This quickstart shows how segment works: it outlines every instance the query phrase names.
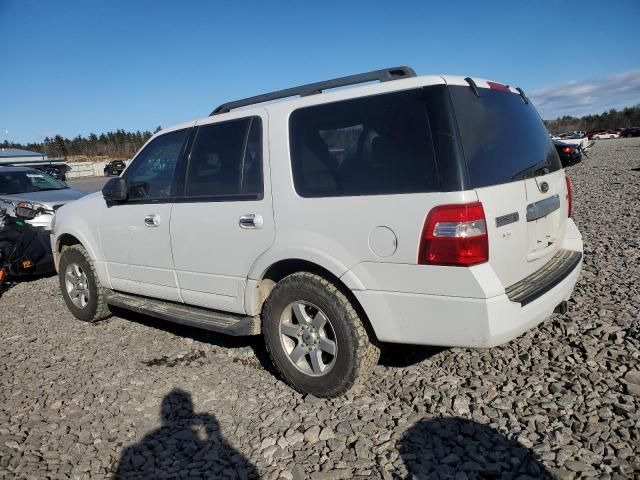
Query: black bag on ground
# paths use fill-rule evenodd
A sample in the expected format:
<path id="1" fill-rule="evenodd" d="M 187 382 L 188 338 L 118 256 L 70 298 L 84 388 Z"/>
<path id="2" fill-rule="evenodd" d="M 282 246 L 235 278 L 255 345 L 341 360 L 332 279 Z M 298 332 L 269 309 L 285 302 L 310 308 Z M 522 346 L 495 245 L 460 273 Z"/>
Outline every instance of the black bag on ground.
<path id="1" fill-rule="evenodd" d="M 54 271 L 53 259 L 48 241 L 48 233 L 33 226 L 20 219 L 10 216 L 4 209 L 0 209 L 0 268 L 4 268 L 9 278 L 17 278 L 41 275 Z"/>

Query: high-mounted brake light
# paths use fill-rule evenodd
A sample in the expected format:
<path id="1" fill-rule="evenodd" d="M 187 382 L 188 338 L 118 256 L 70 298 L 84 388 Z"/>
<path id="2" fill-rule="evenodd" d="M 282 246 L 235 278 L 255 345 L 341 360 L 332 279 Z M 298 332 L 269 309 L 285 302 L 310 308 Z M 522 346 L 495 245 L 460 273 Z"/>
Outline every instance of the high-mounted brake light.
<path id="1" fill-rule="evenodd" d="M 508 92 L 510 92 L 509 86 L 495 82 L 488 81 L 487 84 L 488 84 L 490 89 Z"/>
<path id="2" fill-rule="evenodd" d="M 565 176 L 567 191 L 568 213 L 568 217 L 572 217 L 573 213 L 573 208 L 572 189 L 570 179 L 568 176 Z"/>
<path id="3" fill-rule="evenodd" d="M 486 262 L 489 258 L 488 240 L 485 216 L 481 202 L 474 203 L 445 205 L 435 207 L 430 211 L 424 224 L 418 254 L 418 264 L 429 265 L 468 266 Z"/>
<path id="4" fill-rule="evenodd" d="M 574 147 L 565 146 L 567 147 L 563 147 L 562 150 L 565 153 L 572 153 L 574 149 L 572 148 Z"/>

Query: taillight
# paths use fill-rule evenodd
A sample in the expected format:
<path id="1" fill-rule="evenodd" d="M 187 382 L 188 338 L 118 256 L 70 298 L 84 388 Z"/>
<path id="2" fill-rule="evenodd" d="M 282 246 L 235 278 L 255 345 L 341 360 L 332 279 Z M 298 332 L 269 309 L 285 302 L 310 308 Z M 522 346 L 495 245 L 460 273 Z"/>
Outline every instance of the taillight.
<path id="1" fill-rule="evenodd" d="M 429 265 L 467 266 L 487 262 L 489 258 L 488 238 L 484 211 L 481 202 L 473 202 L 475 203 L 443 205 L 435 207 L 429 212 L 423 228 L 418 255 L 418 264 Z"/>
<path id="2" fill-rule="evenodd" d="M 573 147 L 563 147 L 562 150 L 563 152 L 568 154 L 573 152 Z"/>
<path id="3" fill-rule="evenodd" d="M 568 217 L 572 217 L 573 211 L 572 190 L 571 184 L 570 180 L 568 176 L 565 176 L 567 191 L 568 213 Z"/>

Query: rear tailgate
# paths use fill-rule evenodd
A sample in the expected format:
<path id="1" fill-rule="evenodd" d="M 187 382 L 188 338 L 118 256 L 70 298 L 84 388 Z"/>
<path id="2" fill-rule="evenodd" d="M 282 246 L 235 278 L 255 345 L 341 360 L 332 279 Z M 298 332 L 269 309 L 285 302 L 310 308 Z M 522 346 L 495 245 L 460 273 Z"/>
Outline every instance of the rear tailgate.
<path id="1" fill-rule="evenodd" d="M 450 82 L 447 78 L 468 171 L 470 186 L 475 189 L 484 209 L 489 240 L 489 262 L 505 288 L 518 282 L 541 268 L 557 253 L 565 228 L 568 215 L 565 176 L 552 141 L 539 115 L 528 99 L 506 86 L 480 80 L 475 80 L 478 96 L 466 82 Z"/>
<path id="2" fill-rule="evenodd" d="M 547 175 L 530 179 L 476 189 L 479 200 L 482 202 L 486 217 L 489 240 L 489 252 L 491 265 L 505 287 L 512 285 L 539 269 L 556 254 L 564 234 L 568 212 L 565 176 L 563 169 Z M 544 194 L 539 188 L 544 181 L 547 185 L 548 191 Z"/>

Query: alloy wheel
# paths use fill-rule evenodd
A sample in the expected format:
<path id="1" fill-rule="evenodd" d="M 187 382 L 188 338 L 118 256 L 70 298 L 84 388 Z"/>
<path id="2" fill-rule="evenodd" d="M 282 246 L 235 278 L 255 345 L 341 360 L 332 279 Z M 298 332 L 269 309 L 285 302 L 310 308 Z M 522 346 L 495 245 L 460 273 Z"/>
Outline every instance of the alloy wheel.
<path id="1" fill-rule="evenodd" d="M 328 316 L 316 306 L 308 302 L 300 300 L 291 303 L 284 310 L 280 320 L 279 330 L 281 342 L 290 362 L 301 372 L 310 376 L 324 376 L 331 370 L 335 363 L 337 355 L 337 343 L 334 329 Z"/>
<path id="2" fill-rule="evenodd" d="M 86 274 L 80 265 L 76 263 L 70 263 L 65 270 L 65 284 L 68 295 L 74 305 L 79 308 L 84 308 L 89 303 L 90 295 L 88 280 Z"/>

